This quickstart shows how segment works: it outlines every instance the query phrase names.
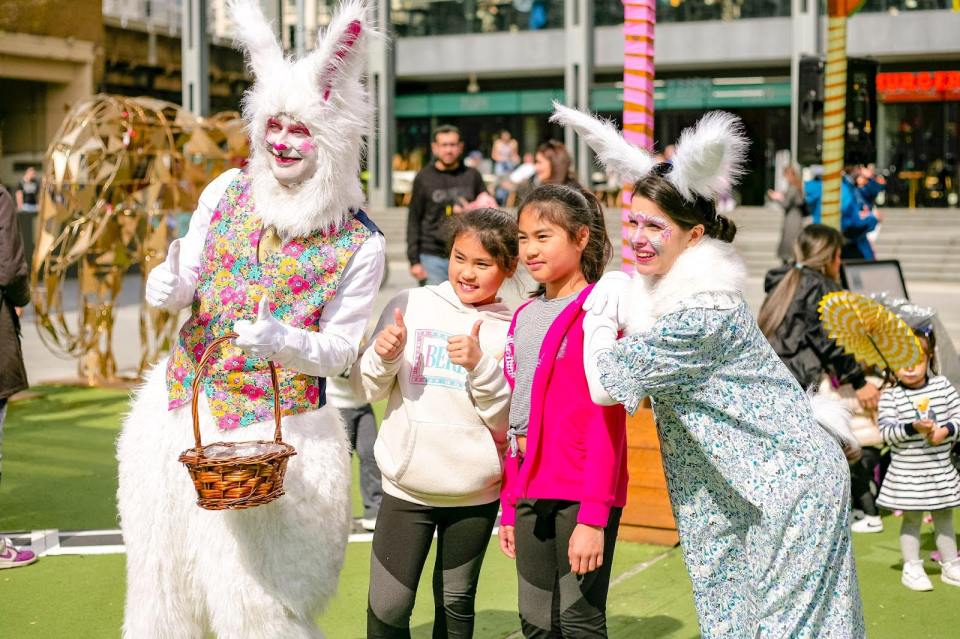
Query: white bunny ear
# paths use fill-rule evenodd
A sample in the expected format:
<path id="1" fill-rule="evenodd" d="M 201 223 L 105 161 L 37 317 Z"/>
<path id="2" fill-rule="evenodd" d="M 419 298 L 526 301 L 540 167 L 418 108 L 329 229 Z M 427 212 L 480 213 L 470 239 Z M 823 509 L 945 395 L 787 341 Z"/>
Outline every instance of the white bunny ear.
<path id="1" fill-rule="evenodd" d="M 666 176 L 689 202 L 699 196 L 710 201 L 727 192 L 743 173 L 749 142 L 739 118 L 727 112 L 716 111 L 707 114 L 699 120 L 695 126 L 684 130 L 676 146 L 676 151 L 672 160 L 673 168 Z"/>
<path id="2" fill-rule="evenodd" d="M 361 58 L 362 41 L 372 29 L 369 23 L 370 10 L 365 0 L 348 0 L 343 3 L 327 28 L 319 34 L 317 48 L 310 56 L 311 62 L 317 66 L 317 82 L 324 100 L 328 99 L 331 91 L 340 76 L 349 73 L 348 69 L 359 66 L 352 63 Z"/>
<path id="3" fill-rule="evenodd" d="M 616 172 L 624 182 L 634 183 L 648 174 L 656 163 L 653 157 L 645 150 L 635 146 L 625 140 L 612 122 L 600 119 L 584 112 L 567 107 L 554 100 L 554 113 L 550 120 L 563 126 L 574 129 L 595 152 L 598 160 L 603 166 Z"/>
<path id="4" fill-rule="evenodd" d="M 283 53 L 270 24 L 263 14 L 257 0 L 228 0 L 227 9 L 235 28 L 235 42 L 245 52 L 251 72 L 257 78 L 270 78 L 285 64 Z"/>

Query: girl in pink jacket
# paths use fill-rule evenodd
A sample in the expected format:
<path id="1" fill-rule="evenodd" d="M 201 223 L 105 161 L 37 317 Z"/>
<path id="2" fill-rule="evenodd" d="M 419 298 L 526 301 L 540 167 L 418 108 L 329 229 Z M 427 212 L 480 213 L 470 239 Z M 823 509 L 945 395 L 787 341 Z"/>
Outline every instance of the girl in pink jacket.
<path id="1" fill-rule="evenodd" d="M 520 623 L 525 637 L 569 636 L 606 637 L 605 606 L 615 540 L 627 488 L 625 414 L 621 406 L 600 407 L 592 402 L 586 380 L 583 355 L 583 303 L 613 252 L 605 230 L 601 208 L 593 194 L 561 185 L 543 185 L 532 192 L 521 205 L 518 219 L 520 259 L 540 286 L 534 297 L 514 314 L 504 355 L 504 371 L 513 389 L 510 409 L 507 452 L 501 496 L 502 517 L 499 535 L 502 551 L 518 563 Z"/>

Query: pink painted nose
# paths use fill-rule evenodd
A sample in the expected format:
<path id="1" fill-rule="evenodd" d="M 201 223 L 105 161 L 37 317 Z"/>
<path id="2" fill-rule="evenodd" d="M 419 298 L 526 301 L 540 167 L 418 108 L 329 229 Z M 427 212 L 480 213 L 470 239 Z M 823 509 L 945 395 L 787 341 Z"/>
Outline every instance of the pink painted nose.
<path id="1" fill-rule="evenodd" d="M 641 248 L 645 247 L 650 244 L 649 238 L 643 233 L 642 229 L 638 228 L 633 233 L 630 239 L 632 245 L 636 248 Z"/>
<path id="2" fill-rule="evenodd" d="M 279 143 L 275 143 L 274 142 L 273 147 L 276 151 L 284 151 L 288 149 L 288 146 L 284 144 Z"/>

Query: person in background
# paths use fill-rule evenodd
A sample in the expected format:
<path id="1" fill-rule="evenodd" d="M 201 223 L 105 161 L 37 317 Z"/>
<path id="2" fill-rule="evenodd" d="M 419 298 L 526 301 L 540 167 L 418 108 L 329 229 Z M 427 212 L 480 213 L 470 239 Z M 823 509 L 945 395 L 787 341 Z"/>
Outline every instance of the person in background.
<path id="1" fill-rule="evenodd" d="M 36 212 L 38 209 L 38 200 L 40 184 L 36 174 L 36 170 L 31 166 L 26 169 L 22 179 L 18 182 L 16 196 L 17 209 L 26 212 Z"/>
<path id="2" fill-rule="evenodd" d="M 0 481 L 2 481 L 2 458 L 3 426 L 9 398 L 14 394 L 28 387 L 20 339 L 20 310 L 30 302 L 29 273 L 25 258 L 13 199 L 4 187 L 0 185 Z M 30 550 L 17 550 L 7 537 L 0 537 L 0 569 L 24 566 L 36 562 L 37 556 Z"/>
<path id="3" fill-rule="evenodd" d="M 498 188 L 504 190 L 507 194 L 505 205 L 512 208 L 516 203 L 518 190 L 525 185 L 536 174 L 534 154 L 528 152 L 523 154 L 522 161 L 519 165 L 499 182 Z"/>
<path id="4" fill-rule="evenodd" d="M 868 236 L 878 225 L 882 219 L 878 211 L 873 210 L 862 189 L 858 188 L 857 182 L 864 169 L 860 166 L 849 166 L 845 168 L 841 190 L 841 230 L 845 239 L 842 255 L 844 259 L 858 259 L 875 260 L 875 254 Z"/>
<path id="5" fill-rule="evenodd" d="M 875 230 L 882 218 L 880 211 L 872 211 L 863 191 L 857 187 L 857 180 L 861 172 L 861 166 L 849 165 L 844 168 L 841 184 L 841 230 L 845 239 L 842 254 L 843 259 L 861 259 L 874 260 L 875 256 L 868 234 Z M 804 183 L 804 193 L 813 223 L 819 224 L 822 219 L 822 168 L 814 178 Z"/>
<path id="6" fill-rule="evenodd" d="M 520 160 L 517 142 L 507 130 L 502 130 L 493 143 L 491 157 L 494 164 L 494 175 L 498 178 L 498 182 L 502 180 L 514 170 Z M 498 186 L 495 194 L 498 205 L 504 205 L 509 194 L 508 190 L 502 186 Z"/>
<path id="7" fill-rule="evenodd" d="M 545 184 L 562 184 L 579 190 L 580 186 L 572 169 L 572 159 L 564 144 L 556 140 L 549 140 L 539 145 L 534 156 L 534 174 L 526 182 L 519 185 L 517 191 L 518 198 L 524 200 L 537 186 Z"/>
<path id="8" fill-rule="evenodd" d="M 461 161 L 463 145 L 459 129 L 451 125 L 442 125 L 433 131 L 431 148 L 435 161 L 422 169 L 416 176 L 413 183 L 407 222 L 407 256 L 410 263 L 410 274 L 421 284 L 439 284 L 446 280 L 448 267 L 447 248 L 449 233 L 449 217 L 464 212 L 464 205 L 475 200 L 482 193 L 487 193 L 482 176 L 477 170 L 465 166 Z"/>
<path id="9" fill-rule="evenodd" d="M 381 475 L 374 454 L 374 446 L 377 436 L 376 419 L 371 405 L 356 395 L 349 380 L 349 370 L 340 376 L 327 378 L 326 395 L 331 404 L 338 409 L 344 422 L 351 449 L 359 458 L 360 470 L 360 489 L 363 505 L 363 516 L 359 522 L 363 530 L 374 531 L 382 498 Z"/>
<path id="10" fill-rule="evenodd" d="M 790 262 L 794 256 L 794 244 L 809 215 L 804 197 L 803 183 L 797 170 L 793 165 L 788 165 L 784 170 L 783 174 L 787 185 L 783 192 L 768 190 L 767 194 L 771 201 L 777 202 L 782 208 L 784 215 L 780 240 L 777 250 L 777 255 L 784 264 Z"/>
<path id="11" fill-rule="evenodd" d="M 877 203 L 880 195 L 886 188 L 886 179 L 884 175 L 877 173 L 874 164 L 870 164 L 861 168 L 860 174 L 856 177 L 856 185 L 864 199 L 874 216 L 878 218 L 878 223 L 873 230 L 867 233 L 867 239 L 871 247 L 875 247 L 880 231 L 882 218 L 877 208 Z"/>
<path id="12" fill-rule="evenodd" d="M 758 326 L 801 386 L 807 389 L 816 385 L 824 372 L 833 375 L 842 383 L 851 383 L 858 391 L 858 397 L 864 406 L 876 408 L 879 397 L 879 388 L 865 382 L 864 374 L 852 356 L 846 354 L 836 342 L 828 337 L 819 319 L 817 308 L 820 299 L 829 292 L 841 290 L 839 283 L 840 255 L 843 239 L 837 230 L 821 224 L 812 224 L 801 230 L 794 247 L 794 260 L 789 264 L 772 269 L 766 274 L 764 286 L 767 295 L 758 314 Z"/>
<path id="13" fill-rule="evenodd" d="M 951 450 L 958 437 L 960 426 L 960 395 L 950 382 L 939 373 L 935 356 L 935 336 L 931 324 L 913 329 L 923 347 L 924 357 L 916 366 L 896 371 L 897 385 L 884 390 L 880 400 L 879 423 L 884 441 L 891 446 L 891 462 L 883 482 L 877 502 L 881 507 L 903 511 L 900 540 L 903 563 L 901 582 L 906 588 L 917 591 L 928 591 L 934 589 L 920 559 L 920 531 L 924 511 L 930 511 L 935 529 L 935 542 L 940 555 L 941 581 L 947 585 L 960 586 L 960 562 L 953 522 L 953 510 L 960 505 L 960 475 L 951 462 Z"/>
<path id="14" fill-rule="evenodd" d="M 795 243 L 792 262 L 771 270 L 766 274 L 764 286 L 767 295 L 758 315 L 758 324 L 774 350 L 804 389 L 818 389 L 823 394 L 844 396 L 847 388 L 852 390 L 863 416 L 872 421 L 880 395 L 878 387 L 867 380 L 859 364 L 828 336 L 819 319 L 818 302 L 828 293 L 839 290 L 840 255 L 844 241 L 841 233 L 834 228 L 818 224 L 811 224 L 800 231 Z M 871 479 L 880 460 L 879 442 L 861 439 L 861 457 L 851 467 L 851 483 L 853 505 L 865 515 L 853 524 L 852 531 L 860 533 L 882 532 L 883 524 L 875 502 Z"/>
<path id="15" fill-rule="evenodd" d="M 671 165 L 676 151 L 676 146 L 672 144 L 665 146 L 662 155 L 662 161 Z"/>

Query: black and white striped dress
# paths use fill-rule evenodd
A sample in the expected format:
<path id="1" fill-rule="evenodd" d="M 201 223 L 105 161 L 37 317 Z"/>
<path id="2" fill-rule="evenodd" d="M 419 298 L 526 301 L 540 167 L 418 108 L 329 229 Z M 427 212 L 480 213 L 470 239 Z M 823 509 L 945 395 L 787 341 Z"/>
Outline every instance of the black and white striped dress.
<path id="1" fill-rule="evenodd" d="M 955 432 L 960 426 L 960 396 L 947 379 L 941 376 L 930 377 L 927 385 L 919 389 L 910 389 L 898 386 L 885 390 L 880 399 L 878 421 L 882 437 L 891 447 L 891 463 L 882 484 L 876 504 L 886 508 L 911 511 L 936 510 L 960 506 L 960 476 L 950 460 L 951 449 L 957 438 L 956 432 L 939 445 L 931 446 L 924 437 L 914 431 L 912 424 L 919 420 L 917 408 L 923 398 L 928 399 L 932 418 L 940 427 L 952 422 Z"/>

